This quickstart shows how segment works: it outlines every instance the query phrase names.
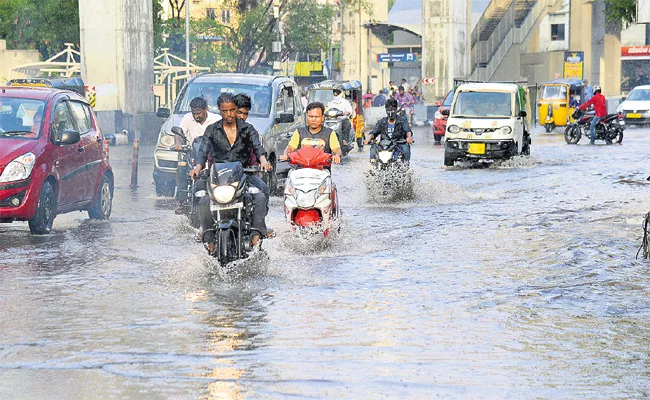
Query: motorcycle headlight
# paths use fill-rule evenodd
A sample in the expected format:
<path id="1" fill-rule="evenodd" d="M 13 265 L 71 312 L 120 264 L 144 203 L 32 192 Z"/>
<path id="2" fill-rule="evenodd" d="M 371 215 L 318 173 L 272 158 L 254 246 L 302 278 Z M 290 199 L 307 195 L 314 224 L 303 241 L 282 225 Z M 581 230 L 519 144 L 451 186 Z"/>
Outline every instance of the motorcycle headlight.
<path id="1" fill-rule="evenodd" d="M 20 156 L 10 162 L 5 168 L 0 177 L 0 183 L 12 182 L 27 179 L 30 175 L 35 164 L 36 156 L 31 152 Z"/>
<path id="2" fill-rule="evenodd" d="M 212 193 L 214 198 L 218 203 L 222 203 L 224 204 L 228 203 L 232 201 L 236 192 L 236 188 L 231 185 L 225 185 L 223 186 L 217 186 L 212 189 Z"/>
<path id="3" fill-rule="evenodd" d="M 290 179 L 286 180 L 284 194 L 290 194 L 291 196 L 296 197 L 296 194 L 295 189 L 291 181 Z"/>
<path id="4" fill-rule="evenodd" d="M 499 127 L 498 131 L 501 135 L 502 134 L 506 135 L 511 133 L 512 131 L 512 129 L 508 126 L 504 126 L 500 128 Z"/>
<path id="5" fill-rule="evenodd" d="M 160 136 L 158 147 L 168 148 L 173 147 L 175 143 L 174 136 L 164 133 L 160 135 Z"/>
<path id="6" fill-rule="evenodd" d="M 382 152 L 378 152 L 378 156 L 381 162 L 385 164 L 386 163 L 392 158 L 392 152 L 386 151 L 380 151 Z"/>
<path id="7" fill-rule="evenodd" d="M 460 132 L 460 128 L 458 126 L 454 125 L 451 125 L 447 127 L 447 130 L 449 133 L 456 134 Z"/>
<path id="8" fill-rule="evenodd" d="M 329 191 L 330 185 L 331 185 L 329 176 L 328 177 L 324 179 L 321 184 L 318 188 L 317 192 L 319 193 L 317 194 L 323 194 Z"/>

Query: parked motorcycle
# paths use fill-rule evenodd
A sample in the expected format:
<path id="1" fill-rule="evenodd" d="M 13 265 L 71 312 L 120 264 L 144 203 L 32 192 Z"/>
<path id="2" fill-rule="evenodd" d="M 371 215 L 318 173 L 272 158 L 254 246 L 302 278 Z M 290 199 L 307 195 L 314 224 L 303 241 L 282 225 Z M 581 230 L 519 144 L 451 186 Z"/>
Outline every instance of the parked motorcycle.
<path id="1" fill-rule="evenodd" d="M 622 118 L 622 114 L 608 114 L 599 121 L 595 127 L 595 140 L 603 140 L 608 144 L 616 143 L 620 144 L 623 139 L 623 132 L 625 128 L 625 124 Z M 566 144 L 577 144 L 583 135 L 590 137 L 590 124 L 595 115 L 586 113 L 583 110 L 577 109 L 573 112 L 573 117 L 576 122 L 568 124 L 564 133 Z"/>
<path id="2" fill-rule="evenodd" d="M 318 233 L 328 236 L 334 224 L 340 217 L 336 187 L 332 182 L 330 170 L 324 169 L 330 166 L 331 155 L 326 153 L 319 149 L 311 147 L 303 147 L 289 154 L 289 162 L 294 168 L 289 173 L 285 183 L 284 200 L 285 216 L 291 225 L 303 231 Z"/>
<path id="3" fill-rule="evenodd" d="M 240 162 L 216 163 L 209 168 L 209 190 L 207 190 L 210 201 L 210 210 L 213 216 L 214 225 L 204 230 L 203 239 L 206 232 L 213 231 L 214 237 L 215 251 L 211 255 L 217 259 L 221 266 L 225 266 L 234 261 L 247 258 L 252 249 L 252 237 L 256 232 L 261 238 L 265 237 L 262 233 L 252 227 L 253 214 L 252 205 L 252 195 L 260 189 L 248 185 L 247 174 L 260 172 L 258 168 L 244 168 Z M 205 168 L 200 175 L 207 175 Z M 208 242 L 203 244 L 208 250 Z"/>
<path id="4" fill-rule="evenodd" d="M 383 139 L 378 142 L 371 143 L 376 151 L 374 157 L 370 160 L 371 164 L 371 168 L 366 172 L 366 177 L 365 181 L 369 194 L 381 201 L 408 199 L 413 198 L 414 192 L 413 174 L 408 162 L 404 159 L 404 155 L 401 150 L 401 145 L 407 143 L 404 140 L 398 141 L 387 139 Z"/>
<path id="5" fill-rule="evenodd" d="M 200 198 L 206 195 L 206 179 L 193 180 L 189 175 L 189 171 L 194 168 L 196 157 L 202 141 L 203 137 L 198 137 L 190 144 L 182 129 L 175 125 L 170 131 L 182 139 L 182 148 L 178 152 L 178 167 L 176 171 L 176 189 L 175 198 L 179 202 L 184 214 L 188 216 L 191 225 L 195 228 L 199 227 L 198 205 Z"/>
<path id="6" fill-rule="evenodd" d="M 344 115 L 341 110 L 335 108 L 331 108 L 326 111 L 324 125 L 325 126 L 333 130 L 336 134 L 340 144 L 343 155 L 347 155 L 354 147 L 355 139 L 355 134 L 348 117 Z M 349 121 L 346 124 L 345 121 Z M 347 129 L 343 128 L 347 126 Z M 347 132 L 343 131 L 347 130 Z"/>

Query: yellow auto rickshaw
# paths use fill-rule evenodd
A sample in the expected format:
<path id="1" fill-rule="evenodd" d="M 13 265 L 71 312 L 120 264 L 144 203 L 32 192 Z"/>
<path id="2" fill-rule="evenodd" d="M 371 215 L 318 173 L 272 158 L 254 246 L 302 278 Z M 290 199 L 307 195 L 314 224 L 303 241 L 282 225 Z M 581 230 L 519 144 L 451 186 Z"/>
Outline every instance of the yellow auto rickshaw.
<path id="1" fill-rule="evenodd" d="M 363 116 L 362 94 L 362 83 L 356 80 L 352 81 L 339 81 L 327 80 L 322 82 L 314 84 L 308 86 L 307 91 L 307 95 L 308 103 L 315 102 L 321 102 L 326 106 L 333 98 L 333 89 L 339 89 L 343 93 L 345 97 L 352 105 L 353 113 L 350 117 L 350 121 L 355 134 L 356 142 L 359 149 L 363 148 L 363 143 L 365 124 Z"/>
<path id="2" fill-rule="evenodd" d="M 574 79 L 557 79 L 544 83 L 540 88 L 538 94 L 538 100 L 537 104 L 538 108 L 539 123 L 545 127 L 547 133 L 558 127 L 566 126 L 569 122 L 573 122 L 572 114 L 575 108 L 584 102 L 584 87 L 582 81 Z"/>

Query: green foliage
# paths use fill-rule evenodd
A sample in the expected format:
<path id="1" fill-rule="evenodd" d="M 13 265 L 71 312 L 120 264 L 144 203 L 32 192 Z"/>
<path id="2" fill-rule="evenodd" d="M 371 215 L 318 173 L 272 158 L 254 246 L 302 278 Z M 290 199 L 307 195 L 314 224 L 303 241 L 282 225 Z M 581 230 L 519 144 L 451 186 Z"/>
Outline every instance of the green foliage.
<path id="1" fill-rule="evenodd" d="M 73 43 L 79 48 L 80 37 L 78 0 L 0 0 L 0 39 L 6 39 L 9 47 L 15 49 L 35 49 L 39 51 L 44 59 L 49 58 L 65 48 L 64 43 Z"/>
<path id="2" fill-rule="evenodd" d="M 285 27 L 285 50 L 283 54 L 284 59 L 293 53 L 312 54 L 319 54 L 329 50 L 335 13 L 335 9 L 329 5 L 321 5 L 311 0 L 293 0 L 288 2 L 285 8 L 286 16 L 284 23 Z"/>
<path id="3" fill-rule="evenodd" d="M 628 26 L 636 23 L 636 0 L 604 0 L 605 4 L 605 10 L 606 20 L 608 24 L 615 24 L 622 21 L 624 26 Z"/>

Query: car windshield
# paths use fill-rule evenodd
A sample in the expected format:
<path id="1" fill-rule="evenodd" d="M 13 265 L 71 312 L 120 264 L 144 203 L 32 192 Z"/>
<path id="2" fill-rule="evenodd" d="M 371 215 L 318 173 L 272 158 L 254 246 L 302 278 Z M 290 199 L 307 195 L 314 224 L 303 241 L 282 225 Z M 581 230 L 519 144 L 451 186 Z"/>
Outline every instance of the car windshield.
<path id="1" fill-rule="evenodd" d="M 650 89 L 641 89 L 637 88 L 633 90 L 632 90 L 627 99 L 627 100 L 636 101 L 650 101 Z"/>
<path id="2" fill-rule="evenodd" d="M 454 91 L 450 91 L 445 98 L 443 103 L 442 106 L 445 107 L 451 107 L 452 101 L 453 103 Z"/>
<path id="3" fill-rule="evenodd" d="M 482 118 L 505 117 L 511 117 L 512 113 L 512 108 L 511 104 L 512 94 L 505 92 L 487 92 L 465 91 L 457 94 L 452 115 L 456 117 L 473 117 Z"/>
<path id="4" fill-rule="evenodd" d="M 9 138 L 36 139 L 40 137 L 41 133 L 45 102 L 40 100 L 29 99 L 10 97 L 0 97 L 0 139 Z"/>
<path id="5" fill-rule="evenodd" d="M 272 88 L 268 86 L 263 86 L 247 84 L 223 83 L 215 83 L 207 82 L 205 83 L 191 83 L 184 92 L 183 96 L 177 104 L 175 113 L 185 113 L 190 112 L 190 104 L 191 100 L 197 97 L 202 97 L 206 99 L 208 103 L 208 108 L 210 112 L 219 113 L 217 106 L 217 100 L 221 93 L 227 92 L 235 95 L 240 93 L 247 94 L 252 99 L 252 109 L 250 110 L 249 117 L 254 117 L 267 118 L 270 113 Z"/>
<path id="6" fill-rule="evenodd" d="M 544 86 L 542 90 L 542 95 L 541 93 L 540 99 L 549 100 L 565 100 L 567 97 L 567 91 L 565 86 L 561 85 L 554 85 L 550 86 Z"/>

